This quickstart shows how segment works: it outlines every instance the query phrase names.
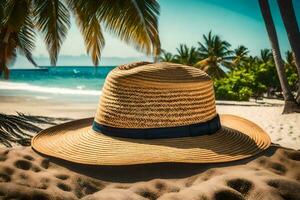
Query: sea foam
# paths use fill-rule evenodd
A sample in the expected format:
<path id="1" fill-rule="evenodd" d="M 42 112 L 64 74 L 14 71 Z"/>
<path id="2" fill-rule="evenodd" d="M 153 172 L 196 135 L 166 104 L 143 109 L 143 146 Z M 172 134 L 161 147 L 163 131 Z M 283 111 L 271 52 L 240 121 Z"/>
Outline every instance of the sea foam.
<path id="1" fill-rule="evenodd" d="M 24 91 L 42 93 L 54 94 L 71 95 L 85 95 L 96 96 L 100 95 L 101 92 L 96 90 L 92 90 L 74 89 L 68 88 L 50 87 L 33 85 L 26 83 L 20 83 L 5 81 L 0 81 L 0 90 L 9 90 Z"/>

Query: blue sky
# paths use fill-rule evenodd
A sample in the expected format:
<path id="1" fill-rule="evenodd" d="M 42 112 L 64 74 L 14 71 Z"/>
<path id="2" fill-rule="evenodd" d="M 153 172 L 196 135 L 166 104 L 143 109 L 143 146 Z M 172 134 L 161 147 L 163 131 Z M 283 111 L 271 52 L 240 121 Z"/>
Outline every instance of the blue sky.
<path id="1" fill-rule="evenodd" d="M 159 28 L 162 48 L 175 54 L 175 52 L 180 43 L 197 46 L 197 42 L 202 40 L 202 35 L 207 33 L 211 30 L 229 42 L 235 47 L 242 44 L 249 48 L 252 55 L 258 55 L 261 48 L 269 48 L 269 42 L 259 9 L 258 0 L 159 0 L 161 8 L 161 14 L 159 20 Z M 72 25 L 67 38 L 62 47 L 58 64 L 65 65 L 64 56 L 75 56 L 85 55 L 85 49 L 83 41 L 74 21 L 72 19 Z M 119 57 L 124 58 L 129 57 L 140 58 L 144 58 L 144 55 L 133 48 L 123 43 L 118 39 L 108 34 L 105 34 L 106 41 L 106 45 L 102 55 L 105 57 Z M 289 45 L 276 2 L 276 0 L 270 0 L 273 17 L 275 21 L 282 51 L 289 49 Z M 38 39 L 36 48 L 33 55 L 38 59 L 48 57 L 46 49 L 41 39 Z M 300 25 L 300 0 L 294 0 L 294 5 L 297 15 Z M 24 59 L 19 57 L 19 59 L 15 66 L 28 65 Z M 91 63 L 87 58 L 82 64 L 91 65 Z"/>

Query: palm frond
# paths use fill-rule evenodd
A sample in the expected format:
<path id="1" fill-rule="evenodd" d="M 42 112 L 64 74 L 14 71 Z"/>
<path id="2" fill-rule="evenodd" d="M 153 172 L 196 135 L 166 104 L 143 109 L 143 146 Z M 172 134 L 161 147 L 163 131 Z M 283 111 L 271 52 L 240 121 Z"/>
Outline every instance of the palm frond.
<path id="1" fill-rule="evenodd" d="M 242 45 L 240 45 L 235 49 L 234 49 L 232 53 L 234 55 L 228 56 L 226 60 L 232 60 L 231 64 L 229 65 L 236 66 L 237 66 L 243 62 L 247 60 L 249 51 L 248 48 Z"/>
<path id="2" fill-rule="evenodd" d="M 4 13 L 4 7 L 6 2 L 7 1 L 3 0 L 1 1 L 0 2 L 0 33 L 1 31 L 1 27 L 3 26 L 5 14 Z"/>
<path id="3" fill-rule="evenodd" d="M 205 71 L 210 75 L 217 78 L 223 77 L 225 76 L 225 72 L 221 69 L 221 65 L 225 66 L 223 67 L 231 68 L 230 64 L 229 64 L 232 60 L 234 51 L 231 50 L 231 44 L 226 41 L 222 39 L 219 35 L 214 35 L 211 30 L 207 35 L 203 35 L 203 42 L 198 42 L 199 46 L 198 50 L 199 52 L 199 57 L 203 59 L 201 60 L 194 65 Z"/>
<path id="4" fill-rule="evenodd" d="M 65 39 L 67 35 L 68 31 L 70 27 L 70 15 L 69 11 L 65 6 L 60 0 L 34 0 L 34 10 L 33 12 L 38 30 L 43 34 L 45 43 L 46 43 L 47 49 L 50 55 L 51 65 L 56 65 L 57 60 L 58 56 L 61 46 Z"/>
<path id="5" fill-rule="evenodd" d="M 34 41 L 32 41 L 32 35 L 31 30 L 33 30 L 33 24 L 29 25 L 29 20 L 31 12 L 31 0 L 6 0 L 1 2 L 1 6 L 2 10 L 3 18 L 1 18 L 0 39 L 2 47 L 0 51 L 2 58 L 2 62 L 4 62 L 4 68 L 6 68 L 5 76 L 8 78 L 9 73 L 7 65 L 11 65 L 15 62 L 17 55 L 17 48 L 27 57 L 30 62 L 34 63 L 31 55 L 32 47 L 34 47 Z"/>
<path id="6" fill-rule="evenodd" d="M 7 63 L 8 64 L 10 64 L 14 62 L 17 54 L 16 53 L 16 48 L 18 45 L 17 37 L 16 37 L 18 32 L 19 32 L 23 25 L 25 21 L 25 20 L 30 13 L 30 2 L 27 0 L 7 0 L 1 3 L 3 18 L 1 19 L 0 42 L 1 47 L 0 51 L 2 58 L 2 65 L 4 65 L 5 66 L 1 68 L 6 68 L 8 73 Z"/>
<path id="7" fill-rule="evenodd" d="M 68 4 L 76 18 L 76 21 L 82 34 L 84 39 L 87 52 L 92 58 L 92 61 L 96 67 L 99 63 L 101 56 L 102 49 L 104 48 L 105 42 L 100 23 L 95 14 L 92 15 L 86 14 L 92 12 L 87 10 L 86 11 L 85 5 L 80 2 L 81 1 L 67 0 Z"/>
<path id="8" fill-rule="evenodd" d="M 210 58 L 206 58 L 204 59 L 199 61 L 193 66 L 200 68 L 201 69 L 206 66 L 210 64 Z"/>
<path id="9" fill-rule="evenodd" d="M 226 75 L 226 73 L 222 70 L 220 66 L 217 66 L 213 64 L 209 64 L 211 65 L 205 65 L 207 66 L 200 68 L 204 71 L 209 75 L 214 78 L 220 79 L 221 78 L 225 77 Z"/>
<path id="10" fill-rule="evenodd" d="M 164 62 L 174 62 L 174 56 L 172 55 L 173 54 L 164 50 L 161 50 L 161 54 L 159 58 L 159 61 Z"/>
<path id="11" fill-rule="evenodd" d="M 238 56 L 247 56 L 249 52 L 248 48 L 243 45 L 239 45 L 234 51 L 235 55 Z"/>
<path id="12" fill-rule="evenodd" d="M 226 67 L 228 69 L 232 70 L 234 68 L 235 64 L 235 63 L 231 61 L 224 60 L 221 62 L 222 66 Z"/>
<path id="13" fill-rule="evenodd" d="M 0 112 L 0 143 L 8 147 L 12 147 L 12 143 L 16 143 L 21 145 L 26 146 L 30 145 L 30 141 L 33 135 L 42 130 L 42 129 L 39 125 L 43 124 L 50 125 L 57 125 L 56 121 L 58 120 L 63 121 L 67 121 L 71 119 L 63 118 L 54 118 L 38 116 L 25 115 L 21 113 L 18 113 L 18 115 L 11 115 L 1 114 Z"/>
<path id="14" fill-rule="evenodd" d="M 210 56 L 209 58 L 207 58 L 197 62 L 194 66 L 204 71 L 212 77 L 215 78 L 221 78 L 226 76 L 226 74 L 220 66 L 220 65 L 215 62 Z M 225 63 L 223 60 L 222 65 L 223 63 L 225 67 L 229 68 L 232 66 L 226 64 L 230 63 Z"/>
<path id="15" fill-rule="evenodd" d="M 273 55 L 271 50 L 269 49 L 262 49 L 260 53 L 260 59 L 265 63 L 272 61 L 273 61 Z"/>
<path id="16" fill-rule="evenodd" d="M 19 31 L 23 24 L 27 16 L 29 15 L 30 11 L 30 5 L 31 5 L 29 0 L 6 0 L 5 3 L 4 7 L 5 15 L 3 19 L 3 25 L 13 31 Z"/>
<path id="17" fill-rule="evenodd" d="M 158 32 L 158 26 L 159 4 L 154 0 L 145 0 L 141 1 L 137 0 L 117 0 L 112 3 L 111 1 L 85 1 L 89 8 L 93 7 L 97 7 L 96 13 L 98 18 L 104 25 L 107 30 L 118 37 L 123 41 L 133 46 L 138 50 L 144 52 L 149 55 L 151 54 L 155 56 L 159 55 L 161 47 Z"/>
<path id="18" fill-rule="evenodd" d="M 35 133 L 41 130 L 40 128 L 30 123 L 18 118 L 17 116 L 0 114 L 0 139 L 5 146 L 10 147 L 12 146 L 11 143 L 16 143 L 27 146 L 30 145 L 30 141 L 31 137 L 27 132 L 35 132 Z"/>
<path id="19" fill-rule="evenodd" d="M 37 67 L 38 66 L 34 60 L 32 54 L 33 49 L 34 51 L 35 45 L 35 36 L 34 25 L 33 23 L 30 15 L 28 15 L 25 20 L 24 24 L 23 25 L 18 33 L 18 42 L 19 52 L 27 58 L 29 62 L 30 62 L 35 66 Z"/>
<path id="20" fill-rule="evenodd" d="M 174 57 L 174 62 L 175 62 L 187 65 L 193 65 L 199 60 L 199 56 L 198 52 L 195 47 L 189 47 L 186 45 L 180 44 L 179 48 L 175 49 L 177 50 L 177 54 Z"/>
<path id="21" fill-rule="evenodd" d="M 18 117 L 33 123 L 44 124 L 55 125 L 59 124 L 56 122 L 61 122 L 70 121 L 71 119 L 69 118 L 49 117 L 33 115 L 26 115 L 20 112 L 17 112 Z"/>
<path id="22" fill-rule="evenodd" d="M 285 59 L 287 64 L 290 66 L 296 66 L 295 59 L 295 57 L 292 51 L 288 51 L 284 54 L 286 55 L 286 59 Z"/>

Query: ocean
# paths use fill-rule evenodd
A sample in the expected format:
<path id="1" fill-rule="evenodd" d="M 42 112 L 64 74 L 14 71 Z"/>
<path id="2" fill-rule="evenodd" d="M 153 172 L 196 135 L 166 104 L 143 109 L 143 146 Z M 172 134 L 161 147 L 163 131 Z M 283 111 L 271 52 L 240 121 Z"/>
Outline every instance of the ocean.
<path id="1" fill-rule="evenodd" d="M 11 76 L 9 80 L 0 80 L 0 96 L 21 96 L 32 97 L 38 99 L 59 99 L 82 100 L 93 100 L 98 99 L 106 77 L 107 75 L 115 66 L 99 66 L 101 67 L 85 66 L 72 67 L 66 66 L 58 66 L 56 67 L 44 67 L 32 69 L 11 69 Z"/>

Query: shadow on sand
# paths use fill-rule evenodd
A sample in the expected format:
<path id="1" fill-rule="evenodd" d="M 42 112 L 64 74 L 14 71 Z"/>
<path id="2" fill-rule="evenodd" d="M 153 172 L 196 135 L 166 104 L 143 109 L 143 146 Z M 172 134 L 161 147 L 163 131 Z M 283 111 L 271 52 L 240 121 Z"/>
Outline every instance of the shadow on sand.
<path id="1" fill-rule="evenodd" d="M 264 156 L 269 157 L 273 155 L 280 146 L 273 145 L 263 152 L 258 154 L 255 156 L 241 160 L 223 163 L 205 164 L 178 163 L 160 163 L 146 164 L 134 165 L 112 166 L 107 166 L 87 165 L 75 163 L 43 155 L 42 156 L 49 158 L 50 162 L 52 162 L 58 165 L 63 166 L 75 172 L 91 177 L 104 181 L 112 182 L 116 182 L 129 183 L 140 181 L 146 181 L 157 178 L 162 179 L 176 179 L 189 177 L 195 175 L 212 168 L 222 167 L 226 167 L 238 165 L 246 164 L 259 157 Z M 34 150 L 36 153 L 40 154 Z"/>

